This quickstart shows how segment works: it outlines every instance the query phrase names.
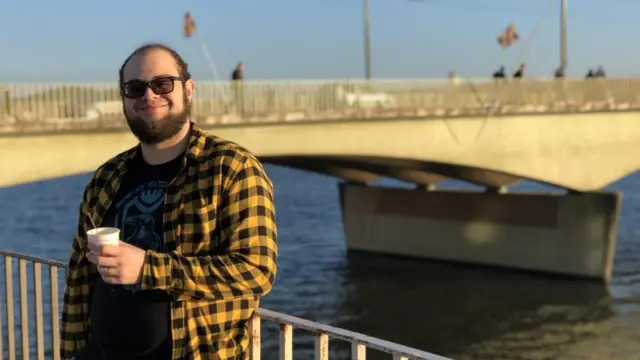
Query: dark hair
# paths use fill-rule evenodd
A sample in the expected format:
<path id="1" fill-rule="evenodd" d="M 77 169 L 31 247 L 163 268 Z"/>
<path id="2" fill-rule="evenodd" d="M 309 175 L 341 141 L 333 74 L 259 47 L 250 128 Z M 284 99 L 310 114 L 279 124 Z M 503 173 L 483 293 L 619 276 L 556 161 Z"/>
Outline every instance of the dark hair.
<path id="1" fill-rule="evenodd" d="M 173 49 L 166 45 L 159 43 L 150 43 L 139 47 L 132 52 L 126 59 L 120 68 L 119 73 L 119 82 L 121 86 L 123 84 L 124 76 L 124 69 L 130 59 L 137 55 L 144 54 L 152 50 L 163 50 L 169 53 L 173 57 L 176 62 L 179 76 L 185 81 L 191 78 L 191 76 L 188 70 L 188 65 L 180 55 Z"/>

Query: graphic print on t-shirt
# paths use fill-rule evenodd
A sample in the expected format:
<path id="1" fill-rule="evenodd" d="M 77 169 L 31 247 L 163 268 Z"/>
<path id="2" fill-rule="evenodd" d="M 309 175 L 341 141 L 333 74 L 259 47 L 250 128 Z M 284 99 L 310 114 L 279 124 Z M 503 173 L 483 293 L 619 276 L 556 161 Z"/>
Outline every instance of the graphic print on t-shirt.
<path id="1" fill-rule="evenodd" d="M 138 186 L 132 191 L 126 194 L 116 205 L 115 227 L 120 228 L 121 232 L 122 241 L 145 250 L 150 250 L 158 252 L 164 252 L 163 229 L 163 209 L 165 190 L 167 185 L 166 181 L 153 180 Z M 124 287 L 134 292 L 139 289 L 139 285 L 133 285 Z"/>

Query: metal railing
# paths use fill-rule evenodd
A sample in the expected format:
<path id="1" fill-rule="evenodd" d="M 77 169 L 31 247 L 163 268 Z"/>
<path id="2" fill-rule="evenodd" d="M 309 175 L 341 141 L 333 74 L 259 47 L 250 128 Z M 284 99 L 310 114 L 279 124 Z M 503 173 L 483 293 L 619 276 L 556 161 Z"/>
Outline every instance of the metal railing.
<path id="1" fill-rule="evenodd" d="M 422 116 L 473 115 L 579 111 L 640 109 L 640 79 L 632 78 L 595 78 L 591 79 L 566 79 L 462 80 L 454 82 L 441 79 L 371 80 L 274 81 L 221 82 L 197 82 L 192 113 L 198 122 L 210 124 L 329 120 L 340 119 Z M 119 88 L 116 83 L 0 83 L 0 132 L 28 131 L 35 127 L 49 130 L 124 126 Z"/>
<path id="2" fill-rule="evenodd" d="M 4 305 L 6 324 L 2 323 L 2 317 L 0 313 L 0 355 L 4 359 L 15 360 L 19 354 L 23 360 L 28 360 L 33 352 L 38 360 L 47 358 L 60 359 L 59 334 L 59 312 L 63 286 L 59 286 L 60 281 L 64 282 L 65 263 L 0 250 L 0 259 L 4 259 L 4 294 L 0 291 L 0 302 Z M 293 327 L 313 333 L 315 337 L 315 347 L 314 351 L 316 360 L 329 360 L 329 338 L 351 342 L 351 358 L 355 360 L 365 360 L 367 347 L 393 355 L 394 360 L 422 359 L 429 360 L 449 360 L 440 356 L 380 339 L 260 308 L 251 320 L 251 339 L 249 351 L 252 360 L 261 360 L 261 320 L 271 321 L 280 325 L 279 342 L 279 360 L 293 360 Z M 14 260 L 17 260 L 19 303 L 19 317 L 15 315 L 14 280 Z M 48 267 L 49 283 L 48 296 L 46 296 L 42 279 L 43 267 Z M 35 352 L 31 336 L 31 321 L 35 321 Z M 32 282 L 28 281 L 28 267 L 32 268 Z M 20 329 L 20 338 L 16 338 L 16 326 Z M 44 307 L 45 301 L 49 299 L 49 308 Z M 46 323 L 42 320 L 49 315 L 50 321 Z M 33 307 L 36 312 L 29 311 Z"/>

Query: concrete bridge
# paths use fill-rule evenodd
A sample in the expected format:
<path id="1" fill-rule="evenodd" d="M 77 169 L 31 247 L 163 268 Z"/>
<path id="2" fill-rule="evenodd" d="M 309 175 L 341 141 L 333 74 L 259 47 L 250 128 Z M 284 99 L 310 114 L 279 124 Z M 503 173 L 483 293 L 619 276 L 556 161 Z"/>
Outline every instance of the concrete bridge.
<path id="1" fill-rule="evenodd" d="M 367 91 L 359 91 L 352 84 L 312 83 L 277 91 L 278 84 L 245 84 L 243 97 L 224 101 L 226 84 L 212 84 L 223 89 L 196 104 L 196 122 L 214 134 L 238 142 L 255 153 L 265 162 L 333 175 L 346 180 L 339 188 L 348 247 L 352 249 L 502 266 L 608 280 L 611 274 L 620 201 L 620 195 L 598 190 L 640 168 L 640 158 L 631 155 L 640 151 L 640 94 L 636 90 L 640 82 L 624 79 L 600 80 L 542 81 L 456 85 L 431 81 L 361 83 Z M 90 116 L 79 110 L 60 118 L 53 108 L 98 108 L 85 102 L 89 96 L 76 89 L 48 97 L 24 90 L 18 98 L 14 86 L 5 99 L 5 109 L 0 126 L 5 131 L 0 140 L 0 186 L 4 186 L 91 171 L 113 155 L 136 144 L 119 113 Z M 508 186 L 526 178 L 570 190 L 567 194 L 525 194 L 508 192 Z M 486 192 L 436 191 L 437 183 L 447 178 L 454 178 L 486 186 Z M 370 186 L 381 177 L 390 177 L 416 184 L 416 189 L 390 189 Z M 326 87 L 348 89 L 353 96 L 340 98 Z M 262 112 L 257 105 L 280 107 L 280 111 Z M 212 100 L 228 107 L 222 111 L 209 105 Z M 96 102 L 117 102 L 117 97 Z"/>

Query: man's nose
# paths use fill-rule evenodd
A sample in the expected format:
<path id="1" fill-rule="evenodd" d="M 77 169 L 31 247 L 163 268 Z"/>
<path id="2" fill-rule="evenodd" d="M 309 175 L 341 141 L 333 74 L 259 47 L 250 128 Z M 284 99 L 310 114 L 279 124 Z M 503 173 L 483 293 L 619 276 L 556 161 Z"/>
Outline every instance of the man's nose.
<path id="1" fill-rule="evenodd" d="M 144 100 L 148 100 L 156 98 L 157 96 L 150 87 L 147 87 L 145 91 L 144 98 Z"/>

